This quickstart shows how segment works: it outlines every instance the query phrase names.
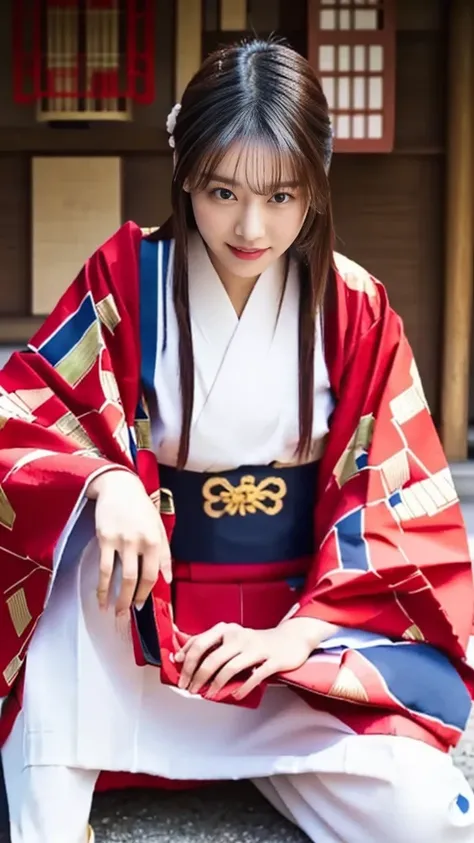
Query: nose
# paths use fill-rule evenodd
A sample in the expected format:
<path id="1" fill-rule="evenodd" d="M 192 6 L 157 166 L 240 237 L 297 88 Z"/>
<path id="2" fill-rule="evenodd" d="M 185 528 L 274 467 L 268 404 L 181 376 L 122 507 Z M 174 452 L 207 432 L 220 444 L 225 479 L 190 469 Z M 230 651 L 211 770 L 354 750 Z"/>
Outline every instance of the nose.
<path id="1" fill-rule="evenodd" d="M 245 205 L 242 205 L 235 229 L 235 234 L 249 245 L 263 239 L 265 235 L 265 227 L 263 210 L 258 202 L 251 202 Z"/>

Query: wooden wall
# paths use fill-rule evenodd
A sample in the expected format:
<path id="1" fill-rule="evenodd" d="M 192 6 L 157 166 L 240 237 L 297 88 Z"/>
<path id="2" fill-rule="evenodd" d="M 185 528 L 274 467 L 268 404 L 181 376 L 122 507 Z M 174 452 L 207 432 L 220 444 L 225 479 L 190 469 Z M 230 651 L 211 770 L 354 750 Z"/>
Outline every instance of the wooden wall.
<path id="1" fill-rule="evenodd" d="M 386 284 L 394 307 L 402 314 L 416 355 L 429 402 L 437 415 L 439 396 L 441 313 L 443 302 L 443 218 L 446 13 L 448 0 L 398 0 L 396 139 L 396 150 L 390 155 L 335 155 L 331 173 L 339 250 L 365 265 Z M 0 212 L 0 341 L 23 340 L 30 334 L 31 320 L 27 319 L 30 297 L 30 156 L 36 152 L 121 154 L 123 158 L 123 217 L 147 226 L 160 222 L 169 213 L 168 197 L 172 160 L 164 127 L 167 112 L 173 103 L 173 3 L 169 0 L 157 0 L 157 101 L 150 109 L 137 109 L 133 125 L 61 131 L 36 126 L 33 111 L 11 104 L 9 55 L 11 2 L 0 4 Z M 304 27 L 304 0 L 280 3 L 281 28 L 289 34 L 296 47 L 305 43 L 304 33 L 295 32 L 295 20 Z"/>
<path id="2" fill-rule="evenodd" d="M 335 155 L 331 173 L 339 249 L 360 262 L 381 279 L 386 286 L 393 306 L 402 316 L 417 359 L 429 402 L 435 415 L 438 415 L 443 292 L 443 239 L 445 136 L 446 3 L 436 0 L 399 0 L 397 7 L 398 31 L 397 37 L 396 142 L 395 151 L 388 155 Z"/>

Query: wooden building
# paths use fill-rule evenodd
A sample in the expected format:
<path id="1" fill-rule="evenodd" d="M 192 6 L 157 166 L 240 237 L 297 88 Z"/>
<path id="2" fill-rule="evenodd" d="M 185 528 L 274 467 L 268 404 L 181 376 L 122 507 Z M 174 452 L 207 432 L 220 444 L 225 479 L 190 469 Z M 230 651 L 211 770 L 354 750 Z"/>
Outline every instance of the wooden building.
<path id="1" fill-rule="evenodd" d="M 156 225 L 168 215 L 172 157 L 165 128 L 166 116 L 201 59 L 211 48 L 253 32 L 263 36 L 275 31 L 308 57 L 322 76 L 334 116 L 336 147 L 331 176 L 339 250 L 363 264 L 386 284 L 394 307 L 402 316 L 416 356 L 429 401 L 451 461 L 463 461 L 467 456 L 468 422 L 474 423 L 474 333 L 472 329 L 474 234 L 474 2 L 466 0 L 194 0 L 3 0 L 0 12 L 0 343 L 7 348 L 25 342 L 85 257 L 124 220 L 132 219 L 143 226 Z M 94 79 L 107 80 L 98 112 L 95 91 L 72 96 L 70 69 L 85 46 L 90 51 Z M 134 37 L 136 75 L 127 89 L 113 82 L 131 70 L 124 43 Z M 38 27 L 42 27 L 36 60 L 32 54 Z M 36 65 L 43 90 L 32 79 Z"/>

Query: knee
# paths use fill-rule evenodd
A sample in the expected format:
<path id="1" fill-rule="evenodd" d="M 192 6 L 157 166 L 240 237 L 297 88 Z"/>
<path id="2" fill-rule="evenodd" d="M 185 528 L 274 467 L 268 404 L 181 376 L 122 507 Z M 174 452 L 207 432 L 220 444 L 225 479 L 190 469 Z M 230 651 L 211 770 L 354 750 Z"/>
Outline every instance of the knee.
<path id="1" fill-rule="evenodd" d="M 459 771 L 452 768 L 448 756 L 444 775 L 430 769 L 405 770 L 396 783 L 392 784 L 388 798 L 391 804 L 379 807 L 381 824 L 380 839 L 388 843 L 472 843 L 474 839 L 474 796 L 467 783 Z"/>

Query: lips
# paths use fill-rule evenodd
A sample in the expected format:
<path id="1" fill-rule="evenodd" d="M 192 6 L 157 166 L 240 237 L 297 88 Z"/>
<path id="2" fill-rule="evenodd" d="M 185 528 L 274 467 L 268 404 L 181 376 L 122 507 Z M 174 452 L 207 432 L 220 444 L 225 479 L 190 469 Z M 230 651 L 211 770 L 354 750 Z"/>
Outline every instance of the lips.
<path id="1" fill-rule="evenodd" d="M 257 260 L 265 254 L 268 250 L 268 248 L 264 249 L 243 249 L 234 247 L 228 244 L 228 247 L 234 256 L 242 260 Z"/>

